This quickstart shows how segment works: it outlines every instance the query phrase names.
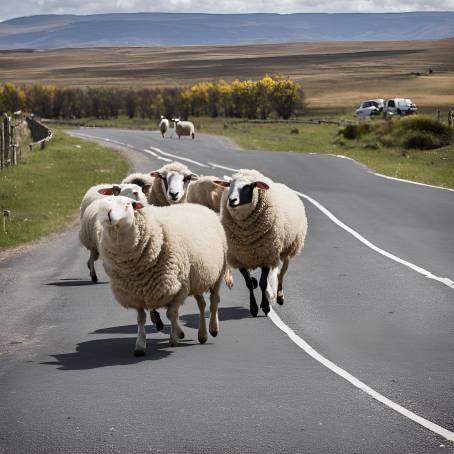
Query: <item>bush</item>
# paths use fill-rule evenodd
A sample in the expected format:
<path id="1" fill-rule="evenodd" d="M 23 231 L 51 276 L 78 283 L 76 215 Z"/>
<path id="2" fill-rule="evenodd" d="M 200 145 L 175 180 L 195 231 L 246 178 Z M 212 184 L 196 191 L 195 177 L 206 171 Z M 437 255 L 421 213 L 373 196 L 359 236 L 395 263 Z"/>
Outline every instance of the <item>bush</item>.
<path id="1" fill-rule="evenodd" d="M 442 146 L 440 139 L 432 134 L 427 133 L 418 131 L 413 131 L 404 136 L 402 140 L 402 146 L 406 149 L 413 149 L 428 150 L 438 148 Z"/>

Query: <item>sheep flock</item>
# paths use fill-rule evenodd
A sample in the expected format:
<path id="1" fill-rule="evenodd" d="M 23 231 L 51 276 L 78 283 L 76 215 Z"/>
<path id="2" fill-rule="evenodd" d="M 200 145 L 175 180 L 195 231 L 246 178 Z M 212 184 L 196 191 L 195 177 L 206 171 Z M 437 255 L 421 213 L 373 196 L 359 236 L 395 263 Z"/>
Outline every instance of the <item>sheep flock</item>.
<path id="1" fill-rule="evenodd" d="M 224 284 L 231 289 L 233 285 L 232 269 L 238 269 L 244 278 L 249 295 L 250 314 L 255 318 L 260 310 L 253 291 L 259 286 L 261 294 L 260 307 L 266 316 L 269 312 L 271 303 L 284 304 L 284 279 L 291 259 L 300 253 L 304 245 L 307 229 L 307 222 L 304 205 L 298 196 L 285 185 L 274 181 L 255 170 L 242 169 L 230 177 L 198 176 L 180 162 L 171 162 L 154 171 L 131 174 L 120 183 L 96 185 L 88 189 L 81 203 L 79 240 L 89 252 L 88 266 L 91 281 L 97 283 L 95 262 L 100 256 L 115 298 L 121 306 L 137 310 L 138 329 L 134 354 L 140 356 L 145 354 L 146 344 L 145 324 L 148 312 L 158 331 L 164 328 L 159 311 L 165 309 L 170 325 L 170 345 L 175 346 L 185 335 L 179 323 L 179 308 L 189 296 L 194 296 L 199 310 L 198 340 L 202 344 L 207 341 L 208 332 L 215 338 L 219 331 L 218 309 L 221 288 Z M 206 301 L 203 295 L 209 291 L 210 317 L 207 331 L 205 316 Z M 260 279 L 251 276 L 251 271 L 260 268 Z"/>

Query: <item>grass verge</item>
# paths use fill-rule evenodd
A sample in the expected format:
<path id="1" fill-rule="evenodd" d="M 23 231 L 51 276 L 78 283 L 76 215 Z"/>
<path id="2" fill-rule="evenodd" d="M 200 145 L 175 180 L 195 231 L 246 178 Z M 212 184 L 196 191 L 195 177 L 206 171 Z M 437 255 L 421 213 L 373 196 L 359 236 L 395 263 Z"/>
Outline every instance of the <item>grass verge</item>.
<path id="1" fill-rule="evenodd" d="M 117 151 L 103 147 L 97 144 L 71 137 L 60 130 L 54 128 L 54 139 L 45 150 L 37 150 L 23 156 L 22 162 L 18 166 L 0 171 L 0 209 L 11 211 L 11 219 L 6 222 L 6 234 L 0 220 L 0 250 L 31 241 L 62 228 L 71 220 L 75 218 L 82 196 L 91 185 L 103 182 L 118 181 L 128 172 L 128 164 Z"/>

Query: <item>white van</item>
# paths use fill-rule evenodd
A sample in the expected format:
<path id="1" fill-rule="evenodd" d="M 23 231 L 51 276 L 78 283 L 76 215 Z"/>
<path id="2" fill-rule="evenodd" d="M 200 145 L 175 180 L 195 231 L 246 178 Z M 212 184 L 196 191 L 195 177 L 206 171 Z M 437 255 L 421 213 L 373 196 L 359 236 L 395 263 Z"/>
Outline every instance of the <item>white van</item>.
<path id="1" fill-rule="evenodd" d="M 406 115 L 416 113 L 417 109 L 416 105 L 413 103 L 411 99 L 397 98 L 393 98 L 395 99 L 390 99 L 386 100 L 384 107 L 384 112 L 388 114 Z"/>

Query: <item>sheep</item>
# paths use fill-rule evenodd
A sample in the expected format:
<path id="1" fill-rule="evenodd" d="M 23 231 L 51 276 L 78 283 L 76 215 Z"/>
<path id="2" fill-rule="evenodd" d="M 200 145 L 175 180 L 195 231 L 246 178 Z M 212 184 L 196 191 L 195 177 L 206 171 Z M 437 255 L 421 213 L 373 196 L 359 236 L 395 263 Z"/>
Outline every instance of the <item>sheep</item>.
<path id="1" fill-rule="evenodd" d="M 261 267 L 261 275 L 259 283 L 262 294 L 261 308 L 266 315 L 270 310 L 270 302 L 277 298 L 277 302 L 281 306 L 284 302 L 283 279 L 287 271 L 290 259 L 300 253 L 303 247 L 307 231 L 307 220 L 303 203 L 295 193 L 285 185 L 274 182 L 255 170 L 240 169 L 238 173 L 234 174 L 231 181 L 217 181 L 213 184 L 230 189 L 224 192 L 221 202 L 221 221 L 226 232 L 228 244 L 227 261 L 232 268 L 238 268 L 244 278 L 250 294 L 250 312 L 255 317 L 259 311 L 254 295 L 254 290 L 257 286 L 257 279 L 250 277 L 250 270 Z M 279 272 L 280 260 L 282 264 Z"/>
<path id="2" fill-rule="evenodd" d="M 166 137 L 165 136 L 165 134 L 169 128 L 170 124 L 168 119 L 161 115 L 161 119 L 159 125 L 159 129 L 162 135 L 162 138 Z"/>
<path id="3" fill-rule="evenodd" d="M 197 175 L 192 173 L 185 165 L 175 161 L 165 165 L 159 169 L 150 173 L 151 176 L 155 178 L 155 180 L 148 196 L 148 202 L 153 205 L 158 206 L 165 206 L 182 203 L 186 202 L 188 186 L 191 181 L 195 181 L 198 177 Z"/>
<path id="4" fill-rule="evenodd" d="M 193 140 L 195 137 L 195 128 L 193 123 L 189 121 L 181 121 L 180 119 L 176 118 L 171 120 L 175 123 L 175 131 L 178 136 L 179 139 L 181 139 L 181 136 L 190 136 Z"/>
<path id="5" fill-rule="evenodd" d="M 220 212 L 220 207 L 223 190 L 221 187 L 214 185 L 214 181 L 218 180 L 218 177 L 212 176 L 199 176 L 197 180 L 190 183 L 188 188 L 187 201 L 189 203 L 195 203 L 203 205 L 218 213 Z"/>
<path id="6" fill-rule="evenodd" d="M 226 260 L 227 242 L 224 231 L 217 215 L 206 207 L 192 204 L 185 204 L 162 207 L 144 206 L 140 203 L 121 196 L 103 198 L 99 203 L 98 218 L 103 226 L 100 243 L 100 251 L 105 270 L 111 280 L 111 287 L 114 295 L 119 304 L 126 308 L 135 308 L 137 312 L 138 332 L 135 346 L 134 355 L 139 356 L 144 355 L 146 347 L 145 323 L 146 319 L 146 309 L 155 309 L 165 307 L 171 324 L 170 345 L 175 346 L 185 335 L 178 323 L 179 306 L 183 304 L 187 296 L 194 295 L 200 311 L 198 341 L 203 344 L 207 339 L 204 292 L 210 291 L 210 316 L 209 331 L 213 337 L 217 336 L 219 329 L 217 309 L 220 300 L 219 291 L 223 279 L 230 286 Z"/>
<path id="7" fill-rule="evenodd" d="M 109 195 L 122 195 L 137 201 L 141 201 L 143 204 L 147 204 L 147 200 L 140 187 L 134 184 L 125 184 L 111 185 L 101 184 L 92 187 L 88 190 L 83 199 L 80 209 L 80 224 L 79 239 L 82 245 L 86 247 L 90 252 L 90 256 L 87 265 L 89 269 L 92 282 L 97 284 L 98 280 L 94 264 L 99 257 L 97 246 L 98 230 L 95 217 L 96 212 L 96 208 L 89 210 L 92 204 L 99 200 L 104 196 Z"/>
<path id="8" fill-rule="evenodd" d="M 146 173 L 135 172 L 129 175 L 123 179 L 122 184 L 135 184 L 141 187 L 144 194 L 148 197 L 152 187 L 154 181 L 153 177 Z"/>
<path id="9" fill-rule="evenodd" d="M 81 213 L 81 219 L 79 235 L 79 239 L 82 245 L 86 247 L 90 252 L 90 256 L 87 265 L 90 271 L 90 276 L 93 283 L 97 283 L 98 279 L 94 264 L 99 257 L 99 243 L 102 227 L 97 217 L 100 203 L 103 195 L 113 195 L 113 188 L 98 187 L 103 185 L 98 185 L 93 188 L 97 188 L 98 193 L 101 198 L 92 201 Z M 146 198 L 140 191 L 140 187 L 134 184 L 124 184 L 122 185 L 113 185 L 118 187 L 123 186 L 120 193 L 133 200 L 138 201 L 142 204 L 147 204 Z M 158 312 L 154 310 L 150 312 L 150 317 L 156 326 L 157 331 L 163 330 L 163 323 Z M 93 189 L 92 187 L 89 191 Z"/>

